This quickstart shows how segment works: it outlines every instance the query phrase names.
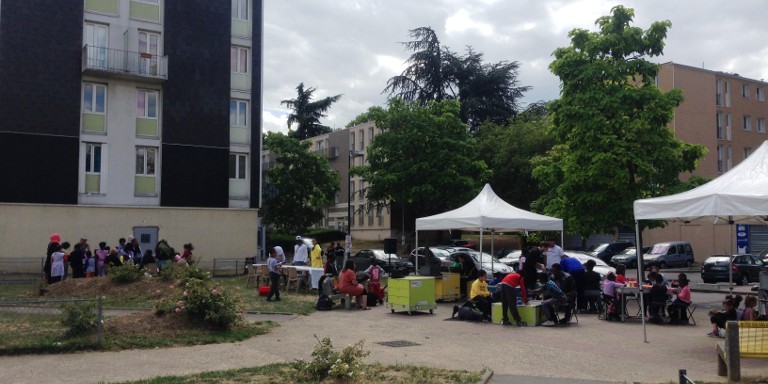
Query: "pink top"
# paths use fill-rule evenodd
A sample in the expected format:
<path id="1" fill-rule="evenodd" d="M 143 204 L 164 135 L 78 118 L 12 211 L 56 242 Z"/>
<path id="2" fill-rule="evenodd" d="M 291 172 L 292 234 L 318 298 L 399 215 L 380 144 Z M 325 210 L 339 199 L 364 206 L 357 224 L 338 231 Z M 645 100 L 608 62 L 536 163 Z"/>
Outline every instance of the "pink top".
<path id="1" fill-rule="evenodd" d="M 687 285 L 682 288 L 681 288 L 677 294 L 677 298 L 684 302 L 689 303 L 691 302 L 691 294 L 690 289 L 688 285 Z"/>
<path id="2" fill-rule="evenodd" d="M 622 287 L 625 285 L 620 283 L 606 279 L 603 282 L 603 294 L 613 297 L 615 297 L 615 288 L 618 287 Z"/>
<path id="3" fill-rule="evenodd" d="M 621 274 L 617 274 L 616 277 L 616 282 L 622 284 L 626 284 L 626 279 L 625 275 Z"/>

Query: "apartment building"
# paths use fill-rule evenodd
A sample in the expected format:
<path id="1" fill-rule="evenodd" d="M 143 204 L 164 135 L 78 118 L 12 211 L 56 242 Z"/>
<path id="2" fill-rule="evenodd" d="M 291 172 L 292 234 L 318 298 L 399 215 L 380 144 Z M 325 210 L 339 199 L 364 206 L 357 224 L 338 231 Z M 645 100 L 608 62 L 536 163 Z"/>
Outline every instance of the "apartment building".
<path id="1" fill-rule="evenodd" d="M 683 91 L 684 101 L 675 111 L 670 127 L 677 138 L 685 142 L 704 145 L 709 151 L 701 160 L 694 174 L 712 179 L 726 172 L 744 159 L 768 137 L 766 133 L 766 119 L 768 115 L 768 103 L 766 99 L 768 83 L 763 80 L 748 79 L 737 74 L 703 69 L 669 62 L 661 65 L 657 80 L 657 86 L 666 91 L 676 88 Z M 758 253 L 768 248 L 768 225 L 733 226 L 725 221 L 712 224 L 670 223 L 667 228 L 644 232 L 644 245 L 663 240 L 687 240 L 692 242 L 697 261 L 701 261 L 709 255 L 717 253 L 742 252 Z"/>
<path id="2" fill-rule="evenodd" d="M 336 194 L 334 204 L 327 208 L 324 221 L 315 226 L 333 228 L 345 231 L 350 228 L 353 239 L 380 240 L 392 236 L 390 210 L 384 209 L 369 208 L 366 196 L 366 190 L 369 186 L 367 182 L 358 176 L 350 176 L 349 171 L 350 167 L 366 165 L 366 154 L 374 136 L 380 132 L 372 121 L 347 128 L 336 130 L 329 133 L 307 139 L 311 144 L 310 150 L 322 156 L 327 159 L 331 168 L 339 175 L 340 189 Z M 262 165 L 265 188 L 269 190 L 268 172 L 274 165 L 274 156 L 268 151 L 263 151 L 262 156 Z M 351 217 L 351 226 L 347 217 Z"/>
<path id="3" fill-rule="evenodd" d="M 200 254 L 209 257 L 244 257 L 256 253 L 260 180 L 261 117 L 262 0 L 0 0 L 0 144 L 0 165 L 13 185 L 0 189 L 0 231 L 17 240 L 0 245 L 0 257 L 33 255 L 39 253 L 51 232 L 61 233 L 64 240 L 76 240 L 81 236 L 114 244 L 119 237 L 136 236 L 146 249 L 152 249 L 158 238 L 167 238 L 173 246 L 192 241 Z"/>

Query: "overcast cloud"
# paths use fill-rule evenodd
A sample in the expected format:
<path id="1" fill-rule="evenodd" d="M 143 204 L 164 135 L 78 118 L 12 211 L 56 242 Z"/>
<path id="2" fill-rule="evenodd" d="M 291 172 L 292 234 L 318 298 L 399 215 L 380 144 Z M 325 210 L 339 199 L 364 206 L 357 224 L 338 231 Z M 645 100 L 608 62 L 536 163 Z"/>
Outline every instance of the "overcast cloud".
<path id="1" fill-rule="evenodd" d="M 287 132 L 286 116 L 289 112 L 279 101 L 295 98 L 298 83 L 317 88 L 315 99 L 343 93 L 342 99 L 332 107 L 323 123 L 333 128 L 342 128 L 356 116 L 374 105 L 385 105 L 387 95 L 381 94 L 389 78 L 402 72 L 409 54 L 399 42 L 411 40 L 407 30 L 427 26 L 434 29 L 443 45 L 462 54 L 467 45 L 484 54 L 487 62 L 519 61 L 519 84 L 533 87 L 524 98 L 524 103 L 556 99 L 559 95 L 559 80 L 547 70 L 555 48 L 569 45 L 568 32 L 576 27 L 596 31 L 594 22 L 598 17 L 609 14 L 611 8 L 618 4 L 635 9 L 634 25 L 646 29 L 655 21 L 668 20 L 672 22 L 663 56 L 653 60 L 660 63 L 671 61 L 682 64 L 735 73 L 754 79 L 768 79 L 768 24 L 765 20 L 768 3 L 762 0 L 721 1 L 717 0 L 683 1 L 644 0 L 612 1 L 590 0 L 573 1 L 533 0 L 524 1 L 510 0 L 264 0 L 264 66 L 263 103 L 264 131 Z"/>

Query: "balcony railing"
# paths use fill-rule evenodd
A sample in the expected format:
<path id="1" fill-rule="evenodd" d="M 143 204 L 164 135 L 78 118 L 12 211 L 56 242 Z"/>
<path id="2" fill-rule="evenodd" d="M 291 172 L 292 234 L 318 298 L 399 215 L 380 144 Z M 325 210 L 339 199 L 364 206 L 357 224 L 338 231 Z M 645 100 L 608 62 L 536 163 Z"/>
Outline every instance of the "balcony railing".
<path id="1" fill-rule="evenodd" d="M 167 56 L 162 56 L 145 53 L 133 52 L 122 50 L 91 46 L 87 45 L 83 47 L 82 56 L 82 69 L 84 73 L 95 74 L 105 74 L 123 78 L 144 79 L 156 81 L 163 81 L 167 79 Z"/>

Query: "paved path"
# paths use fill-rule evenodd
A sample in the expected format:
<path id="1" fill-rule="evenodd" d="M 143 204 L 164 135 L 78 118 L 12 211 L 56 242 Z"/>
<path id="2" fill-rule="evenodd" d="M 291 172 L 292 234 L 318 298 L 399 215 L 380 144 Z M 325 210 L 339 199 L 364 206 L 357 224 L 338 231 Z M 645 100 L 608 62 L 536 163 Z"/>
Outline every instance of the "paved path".
<path id="1" fill-rule="evenodd" d="M 277 362 L 287 362 L 297 358 L 308 358 L 316 342 L 313 335 L 321 338 L 329 335 L 337 349 L 365 338 L 365 348 L 372 352 L 366 360 L 387 363 L 407 363 L 455 369 L 480 370 L 486 367 L 495 371 L 494 383 L 532 382 L 525 379 L 534 376 L 541 382 L 577 382 L 570 379 L 587 380 L 579 383 L 612 382 L 635 382 L 652 383 L 676 381 L 678 369 L 685 368 L 694 380 L 725 381 L 716 375 L 715 340 L 707 337 L 708 325 L 705 311 L 696 311 L 698 326 L 648 326 L 648 344 L 643 341 L 642 327 L 639 322 L 616 323 L 597 320 L 595 315 L 581 315 L 579 324 L 564 328 L 529 327 L 522 328 L 444 320 L 450 316 L 452 304 L 441 304 L 434 315 L 393 313 L 379 306 L 370 311 L 346 311 L 341 309 L 304 316 L 274 317 L 282 324 L 270 334 L 235 343 L 161 349 L 51 355 L 0 357 L 0 383 L 93 383 L 143 379 L 161 375 L 182 375 L 197 372 L 254 366 Z M 758 359 L 743 359 L 742 374 L 768 376 L 768 364 Z M 376 343 L 397 340 L 415 342 L 415 346 L 395 348 Z"/>

